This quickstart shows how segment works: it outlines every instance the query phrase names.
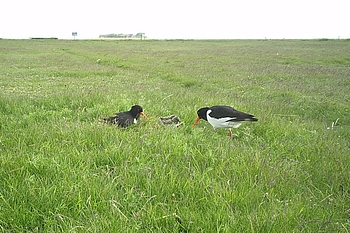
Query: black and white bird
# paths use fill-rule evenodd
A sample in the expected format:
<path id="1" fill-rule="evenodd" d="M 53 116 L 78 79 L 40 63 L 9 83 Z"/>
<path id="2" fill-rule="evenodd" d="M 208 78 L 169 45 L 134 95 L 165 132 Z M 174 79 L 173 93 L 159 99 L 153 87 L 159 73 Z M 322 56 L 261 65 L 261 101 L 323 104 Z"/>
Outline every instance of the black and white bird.
<path id="1" fill-rule="evenodd" d="M 109 123 L 115 124 L 118 126 L 123 127 L 127 127 L 133 124 L 136 124 L 140 116 L 141 115 L 147 119 L 149 118 L 143 113 L 143 109 L 142 107 L 138 105 L 133 105 L 135 106 L 132 106 L 130 111 L 127 111 L 118 113 L 117 112 L 115 116 L 107 117 L 109 118 L 104 118 L 103 120 Z"/>
<path id="2" fill-rule="evenodd" d="M 198 116 L 193 125 L 193 129 L 199 121 L 201 119 L 205 120 L 211 124 L 215 130 L 219 128 L 225 128 L 229 129 L 230 133 L 230 138 L 232 138 L 232 128 L 238 128 L 242 123 L 243 122 L 249 122 L 258 121 L 258 119 L 253 116 L 253 115 L 239 111 L 229 106 L 214 106 L 210 107 L 205 107 L 198 110 L 197 113 Z"/>

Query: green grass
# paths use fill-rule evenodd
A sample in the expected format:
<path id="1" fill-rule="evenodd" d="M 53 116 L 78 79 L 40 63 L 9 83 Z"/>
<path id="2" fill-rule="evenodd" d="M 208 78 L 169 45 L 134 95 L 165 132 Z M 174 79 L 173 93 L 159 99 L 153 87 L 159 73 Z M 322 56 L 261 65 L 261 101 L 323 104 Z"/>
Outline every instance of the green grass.
<path id="1" fill-rule="evenodd" d="M 305 40 L 147 41 L 0 40 L 0 232 L 350 232 L 350 104 L 350 40 Z M 234 129 L 234 136 L 231 141 L 227 130 L 214 131 L 207 122 L 201 121 L 195 129 L 191 129 L 198 108 L 220 104 L 233 106 L 238 109 L 255 115 L 260 121 Z M 124 129 L 103 124 L 100 119 L 120 111 L 129 110 L 133 104 L 140 104 L 150 120 L 140 119 L 137 125 Z M 162 127 L 157 118 L 171 114 L 179 116 L 184 124 L 177 129 Z"/>

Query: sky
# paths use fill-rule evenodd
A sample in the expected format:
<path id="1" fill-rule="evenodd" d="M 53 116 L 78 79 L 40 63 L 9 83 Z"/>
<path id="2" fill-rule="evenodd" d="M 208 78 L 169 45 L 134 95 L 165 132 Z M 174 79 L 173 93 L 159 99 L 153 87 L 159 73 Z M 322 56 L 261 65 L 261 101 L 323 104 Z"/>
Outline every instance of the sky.
<path id="1" fill-rule="evenodd" d="M 77 39 L 96 39 L 99 35 L 113 33 L 134 34 L 142 32 L 150 39 L 315 39 L 319 38 L 340 39 L 350 38 L 350 18 L 348 0 L 219 0 L 212 1 L 204 0 L 65 0 L 2 0 L 0 4 L 0 38 L 19 39 L 27 39 L 31 37 L 56 37 L 60 39 L 73 39 L 72 32 L 77 32 Z"/>

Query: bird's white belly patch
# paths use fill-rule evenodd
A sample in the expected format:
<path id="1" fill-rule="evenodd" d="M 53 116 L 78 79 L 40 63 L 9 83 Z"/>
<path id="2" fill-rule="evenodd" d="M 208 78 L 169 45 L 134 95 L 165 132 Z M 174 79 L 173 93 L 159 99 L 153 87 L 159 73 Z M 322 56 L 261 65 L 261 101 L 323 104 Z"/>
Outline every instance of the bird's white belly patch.
<path id="1" fill-rule="evenodd" d="M 235 119 L 231 117 L 227 117 L 216 119 L 218 118 L 212 118 L 209 116 L 207 116 L 207 118 L 208 122 L 212 125 L 214 129 L 221 128 L 238 128 L 241 124 L 241 122 L 236 122 L 228 121 L 233 119 Z"/>

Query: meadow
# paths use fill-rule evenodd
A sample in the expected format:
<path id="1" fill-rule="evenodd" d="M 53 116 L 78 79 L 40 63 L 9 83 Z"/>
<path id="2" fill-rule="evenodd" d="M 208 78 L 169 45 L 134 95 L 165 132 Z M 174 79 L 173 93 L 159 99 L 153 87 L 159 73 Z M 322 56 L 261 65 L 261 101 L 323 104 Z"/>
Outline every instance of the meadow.
<path id="1" fill-rule="evenodd" d="M 167 41 L 67 40 L 0 40 L 0 232 L 229 232 L 350 232 L 350 40 L 171 40 Z M 192 130 L 198 108 L 214 105 L 229 105 L 256 116 L 260 121 L 244 124 L 233 132 L 232 140 L 227 130 L 215 130 L 203 120 Z M 141 105 L 150 120 L 141 117 L 137 124 L 124 129 L 103 123 L 100 119 L 128 109 L 135 104 Z M 161 126 L 158 117 L 176 114 L 184 123 L 177 128 Z"/>

